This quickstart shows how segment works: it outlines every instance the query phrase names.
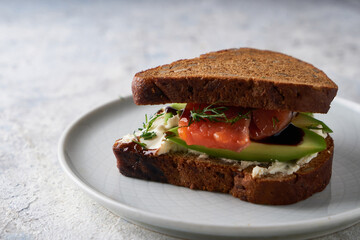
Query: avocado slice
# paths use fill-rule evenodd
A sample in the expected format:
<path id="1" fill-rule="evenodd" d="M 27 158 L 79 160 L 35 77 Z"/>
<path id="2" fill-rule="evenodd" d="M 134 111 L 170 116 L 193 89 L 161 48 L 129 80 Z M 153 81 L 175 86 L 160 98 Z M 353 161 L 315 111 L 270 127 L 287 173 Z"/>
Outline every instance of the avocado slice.
<path id="1" fill-rule="evenodd" d="M 181 110 L 185 108 L 186 107 L 186 103 L 173 103 L 169 106 L 177 110 Z"/>
<path id="2" fill-rule="evenodd" d="M 300 128 L 315 129 L 320 129 L 324 132 L 328 133 L 332 133 L 333 131 L 323 122 L 314 118 L 309 114 L 305 113 L 298 113 L 298 115 L 292 120 L 292 124 Z"/>
<path id="3" fill-rule="evenodd" d="M 222 149 L 209 148 L 199 145 L 187 145 L 185 141 L 180 138 L 177 133 L 177 128 L 169 130 L 175 134 L 167 136 L 168 140 L 192 150 L 199 151 L 211 156 L 236 160 L 252 161 L 265 162 L 271 162 L 276 160 L 282 162 L 286 162 L 298 159 L 307 155 L 322 151 L 327 148 L 325 139 L 317 134 L 305 128 L 301 128 L 304 132 L 303 140 L 300 144 L 296 145 L 283 145 L 271 144 L 255 142 L 251 142 L 249 146 L 240 152 L 235 152 L 230 150 Z"/>

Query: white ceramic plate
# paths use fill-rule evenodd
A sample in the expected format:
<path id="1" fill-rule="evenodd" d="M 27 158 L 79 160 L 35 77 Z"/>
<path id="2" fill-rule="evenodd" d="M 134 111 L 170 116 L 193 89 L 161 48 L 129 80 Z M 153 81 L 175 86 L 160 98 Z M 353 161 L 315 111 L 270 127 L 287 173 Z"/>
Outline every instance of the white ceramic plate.
<path id="1" fill-rule="evenodd" d="M 360 220 L 360 106 L 352 102 L 338 98 L 333 102 L 331 110 L 327 115 L 318 115 L 334 130 L 335 150 L 332 181 L 325 190 L 304 201 L 289 206 L 264 206 L 244 202 L 227 194 L 214 193 L 191 190 L 186 188 L 124 177 L 118 171 L 115 158 L 112 152 L 112 145 L 116 139 L 138 128 L 144 120 L 145 113 L 153 114 L 160 106 L 134 106 L 131 96 L 123 99 L 113 101 L 90 112 L 76 121 L 67 128 L 60 140 L 58 152 L 60 162 L 64 170 L 76 184 L 98 202 L 115 213 L 131 221 L 157 231 L 186 238 L 208 239 L 220 237 L 227 238 L 306 238 L 318 236 L 344 229 Z"/>

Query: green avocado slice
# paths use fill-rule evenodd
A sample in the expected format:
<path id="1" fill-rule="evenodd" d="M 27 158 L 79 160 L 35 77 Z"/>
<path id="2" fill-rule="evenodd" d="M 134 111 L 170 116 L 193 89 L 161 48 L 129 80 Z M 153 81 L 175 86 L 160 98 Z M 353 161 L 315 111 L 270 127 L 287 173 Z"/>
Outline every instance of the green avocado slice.
<path id="1" fill-rule="evenodd" d="M 327 148 L 326 143 L 324 138 L 317 134 L 307 129 L 303 128 L 302 129 L 304 132 L 303 140 L 300 144 L 296 145 L 282 145 L 270 144 L 255 142 L 251 142 L 249 146 L 240 152 L 235 152 L 230 150 L 222 149 L 209 148 L 199 145 L 187 145 L 185 141 L 178 137 L 177 132 L 177 128 L 175 128 L 170 131 L 176 134 L 167 136 L 168 140 L 185 147 L 189 149 L 204 153 L 211 156 L 236 160 L 252 161 L 265 162 L 271 162 L 276 160 L 282 162 L 287 162 L 298 159 L 313 153 L 319 152 Z"/>
<path id="2" fill-rule="evenodd" d="M 332 133 L 333 131 L 323 122 L 314 118 L 310 115 L 305 113 L 298 113 L 298 114 L 292 121 L 293 125 L 300 128 L 315 129 L 320 129 L 324 132 L 328 133 Z"/>
<path id="3" fill-rule="evenodd" d="M 181 110 L 185 108 L 186 107 L 186 103 L 173 103 L 169 106 L 177 110 Z"/>

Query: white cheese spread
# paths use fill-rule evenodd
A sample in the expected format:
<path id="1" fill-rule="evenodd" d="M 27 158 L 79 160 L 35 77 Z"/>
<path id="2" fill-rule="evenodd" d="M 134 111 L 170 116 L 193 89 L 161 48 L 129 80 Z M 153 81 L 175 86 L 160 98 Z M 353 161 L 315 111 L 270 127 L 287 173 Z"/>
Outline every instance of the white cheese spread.
<path id="1" fill-rule="evenodd" d="M 295 172 L 300 169 L 300 167 L 307 163 L 309 163 L 313 158 L 317 157 L 318 153 L 315 153 L 301 158 L 294 163 L 282 162 L 276 161 L 272 163 L 271 164 L 268 168 L 262 167 L 257 166 L 253 168 L 252 173 L 252 177 L 255 178 L 260 177 L 264 175 L 272 174 L 281 173 L 285 175 L 289 175 Z"/>
<path id="2" fill-rule="evenodd" d="M 146 148 L 152 150 L 156 150 L 155 153 L 157 155 L 165 154 L 171 151 L 175 152 L 176 151 L 187 151 L 187 149 L 179 145 L 167 140 L 164 133 L 177 126 L 179 121 L 179 116 L 175 115 L 170 118 L 168 118 L 165 124 L 165 113 L 157 118 L 153 123 L 149 131 L 153 132 L 157 135 L 147 140 L 140 138 L 140 142 L 146 144 Z M 119 142 L 124 143 L 128 143 L 138 139 L 135 139 L 140 136 L 142 132 L 138 131 L 133 134 L 129 134 L 124 136 Z"/>
<path id="3" fill-rule="evenodd" d="M 129 143 L 133 141 L 134 139 L 135 141 L 135 136 L 132 134 L 128 134 L 124 136 L 120 139 L 116 141 L 119 143 Z"/>

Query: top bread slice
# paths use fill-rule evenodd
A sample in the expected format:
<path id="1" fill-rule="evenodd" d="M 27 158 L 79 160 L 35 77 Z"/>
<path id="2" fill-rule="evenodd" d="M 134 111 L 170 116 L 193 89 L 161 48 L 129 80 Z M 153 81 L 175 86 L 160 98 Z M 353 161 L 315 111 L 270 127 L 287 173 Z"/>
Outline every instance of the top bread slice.
<path id="1" fill-rule="evenodd" d="M 231 49 L 208 53 L 196 58 L 181 60 L 137 73 L 134 77 L 132 87 L 134 102 L 139 105 L 174 103 L 202 103 L 211 104 L 216 102 L 224 105 L 277 110 L 288 110 L 302 112 L 326 113 L 330 109 L 330 104 L 337 92 L 337 85 L 327 77 L 325 73 L 310 64 L 284 54 L 271 51 L 245 48 Z"/>

